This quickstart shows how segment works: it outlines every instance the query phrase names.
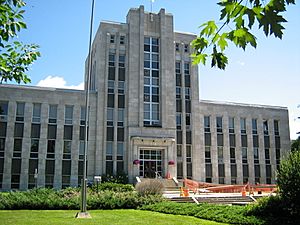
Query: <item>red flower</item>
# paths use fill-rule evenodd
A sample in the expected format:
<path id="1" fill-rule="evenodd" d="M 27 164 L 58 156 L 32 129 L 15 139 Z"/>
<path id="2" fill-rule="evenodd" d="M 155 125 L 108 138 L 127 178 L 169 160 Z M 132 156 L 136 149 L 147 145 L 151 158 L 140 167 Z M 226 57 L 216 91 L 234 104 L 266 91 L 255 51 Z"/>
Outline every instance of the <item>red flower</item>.
<path id="1" fill-rule="evenodd" d="M 168 163 L 168 165 L 175 165 L 175 162 L 172 160 L 171 159 Z"/>
<path id="2" fill-rule="evenodd" d="M 135 165 L 139 165 L 140 164 L 140 160 L 136 159 L 133 161 L 134 166 Z"/>

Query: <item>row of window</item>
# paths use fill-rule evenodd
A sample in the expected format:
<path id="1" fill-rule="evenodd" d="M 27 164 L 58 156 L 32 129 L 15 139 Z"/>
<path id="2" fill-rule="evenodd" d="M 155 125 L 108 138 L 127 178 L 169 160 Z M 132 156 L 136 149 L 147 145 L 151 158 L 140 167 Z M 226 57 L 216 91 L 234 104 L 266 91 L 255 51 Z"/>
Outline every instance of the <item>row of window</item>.
<path id="1" fill-rule="evenodd" d="M 189 53 L 189 44 L 185 44 L 181 45 L 181 44 L 176 42 L 175 45 L 175 50 L 176 52 L 180 52 L 181 46 L 183 47 L 183 51 L 186 53 Z"/>
<path id="2" fill-rule="evenodd" d="M 32 123 L 40 123 L 41 121 L 41 103 L 33 103 L 32 106 Z M 69 125 L 73 124 L 73 116 L 74 106 L 72 105 L 65 105 L 64 114 L 64 120 L 65 124 L 69 124 Z M 25 106 L 25 102 L 17 102 L 16 105 L 16 117 L 15 121 L 20 122 L 24 122 Z M 50 104 L 48 110 L 49 114 L 48 115 L 48 123 L 55 124 L 57 123 L 57 119 L 58 105 Z M 7 121 L 8 109 L 8 102 L 6 101 L 0 101 L 0 114 L 1 118 L 0 122 Z M 85 107 L 81 106 L 80 125 L 84 124 L 85 118 Z"/>
<path id="3" fill-rule="evenodd" d="M 216 129 L 218 133 L 222 133 L 223 131 L 223 117 L 216 117 Z M 230 117 L 228 119 L 228 125 L 229 133 L 235 133 L 235 122 L 236 118 Z M 211 124 L 211 117 L 209 116 L 204 116 L 204 128 L 205 132 L 210 132 Z M 246 123 L 246 118 L 240 118 L 240 131 L 242 134 L 246 134 L 247 130 Z M 263 120 L 262 129 L 263 127 L 264 135 L 268 135 L 269 133 L 269 125 L 270 121 L 266 120 Z M 252 119 L 252 134 L 257 134 L 258 127 L 257 120 L 258 119 Z M 274 127 L 274 133 L 275 135 L 279 135 L 279 121 L 274 119 L 273 123 Z"/>
<path id="4" fill-rule="evenodd" d="M 111 34 L 110 37 L 109 42 L 110 40 L 111 45 L 112 44 L 116 43 L 117 40 L 117 36 L 115 34 Z M 120 45 L 124 45 L 126 40 L 126 36 L 124 35 L 120 35 L 119 38 L 119 43 Z"/>

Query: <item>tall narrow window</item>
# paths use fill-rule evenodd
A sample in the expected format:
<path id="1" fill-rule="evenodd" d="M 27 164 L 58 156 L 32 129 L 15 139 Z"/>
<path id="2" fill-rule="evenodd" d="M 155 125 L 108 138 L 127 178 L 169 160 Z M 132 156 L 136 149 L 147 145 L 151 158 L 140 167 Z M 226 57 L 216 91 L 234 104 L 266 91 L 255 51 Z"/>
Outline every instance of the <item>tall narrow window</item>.
<path id="1" fill-rule="evenodd" d="M 274 133 L 277 137 L 279 134 L 279 121 L 278 120 L 274 120 Z"/>
<path id="2" fill-rule="evenodd" d="M 144 84 L 144 126 L 155 126 L 160 125 L 160 98 L 159 75 L 159 41 L 157 38 L 149 37 L 145 37 L 144 40 L 144 78 L 146 81 Z"/>
<path id="3" fill-rule="evenodd" d="M 265 121 L 264 119 L 263 124 L 264 135 L 269 135 L 268 121 L 266 119 Z"/>
<path id="4" fill-rule="evenodd" d="M 32 123 L 40 123 L 41 115 L 41 104 L 39 103 L 34 103 L 33 106 L 32 121 Z"/>
<path id="5" fill-rule="evenodd" d="M 223 132 L 222 123 L 222 117 L 216 117 L 216 125 L 217 131 L 218 133 L 222 133 Z"/>
<path id="6" fill-rule="evenodd" d="M 0 122 L 7 121 L 8 109 L 8 102 L 4 101 L 0 101 Z"/>
<path id="7" fill-rule="evenodd" d="M 204 131 L 206 132 L 210 132 L 210 117 L 208 116 L 204 116 Z"/>
<path id="8" fill-rule="evenodd" d="M 246 118 L 241 118 L 240 121 L 240 129 L 242 134 L 246 134 Z"/>
<path id="9" fill-rule="evenodd" d="M 57 105 L 49 105 L 49 119 L 48 123 L 52 123 L 56 124 L 57 122 Z"/>
<path id="10" fill-rule="evenodd" d="M 73 106 L 65 106 L 65 124 L 67 124 L 71 125 L 73 122 Z"/>
<path id="11" fill-rule="evenodd" d="M 229 117 L 229 133 L 235 133 L 234 127 L 235 123 L 234 122 L 234 118 L 233 117 Z"/>
<path id="12" fill-rule="evenodd" d="M 17 102 L 16 117 L 16 121 L 24 121 L 24 117 L 25 103 L 23 102 Z"/>
<path id="13" fill-rule="evenodd" d="M 257 119 L 252 119 L 252 134 L 255 134 L 256 136 L 257 132 Z"/>

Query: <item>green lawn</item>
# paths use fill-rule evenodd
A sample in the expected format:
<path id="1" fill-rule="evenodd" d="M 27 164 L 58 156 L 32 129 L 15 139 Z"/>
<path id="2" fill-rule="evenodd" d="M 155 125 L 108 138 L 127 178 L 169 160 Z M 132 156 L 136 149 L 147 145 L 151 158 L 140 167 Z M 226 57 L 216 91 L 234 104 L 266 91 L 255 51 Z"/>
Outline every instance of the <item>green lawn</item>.
<path id="1" fill-rule="evenodd" d="M 0 223 L 3 225 L 54 225 L 52 224 L 58 225 L 91 224 L 112 225 L 116 224 L 123 225 L 149 225 L 155 224 L 183 225 L 181 224 L 192 225 L 198 224 L 205 225 L 216 225 L 221 223 L 198 219 L 193 217 L 173 215 L 159 213 L 147 211 L 133 210 L 93 210 L 89 211 L 92 217 L 91 219 L 76 219 L 75 216 L 78 211 L 70 210 L 0 210 Z"/>

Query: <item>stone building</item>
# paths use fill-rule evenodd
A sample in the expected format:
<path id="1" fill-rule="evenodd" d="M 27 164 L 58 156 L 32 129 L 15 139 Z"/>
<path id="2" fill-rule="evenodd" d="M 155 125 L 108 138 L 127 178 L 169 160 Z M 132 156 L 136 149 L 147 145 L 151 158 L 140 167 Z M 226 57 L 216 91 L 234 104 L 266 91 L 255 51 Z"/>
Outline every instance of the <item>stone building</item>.
<path id="1" fill-rule="evenodd" d="M 275 183 L 276 170 L 281 158 L 290 148 L 288 113 L 285 107 L 278 107 L 204 101 L 199 100 L 199 86 L 198 67 L 191 64 L 190 55 L 192 51 L 190 43 L 196 36 L 192 34 L 174 31 L 172 15 L 161 9 L 158 14 L 146 12 L 142 6 L 136 9 L 130 9 L 125 23 L 101 22 L 93 42 L 91 55 L 92 65 L 90 85 L 89 140 L 87 152 L 87 177 L 91 182 L 95 176 L 106 174 L 128 174 L 130 182 L 134 182 L 136 177 L 166 177 L 189 178 L 199 181 L 230 184 L 250 182 Z M 85 91 L 10 85 L 0 85 L 0 188 L 4 190 L 31 188 L 35 186 L 60 188 L 79 185 L 82 177 L 84 140 L 85 110 Z"/>

